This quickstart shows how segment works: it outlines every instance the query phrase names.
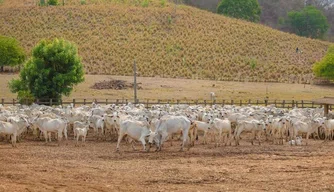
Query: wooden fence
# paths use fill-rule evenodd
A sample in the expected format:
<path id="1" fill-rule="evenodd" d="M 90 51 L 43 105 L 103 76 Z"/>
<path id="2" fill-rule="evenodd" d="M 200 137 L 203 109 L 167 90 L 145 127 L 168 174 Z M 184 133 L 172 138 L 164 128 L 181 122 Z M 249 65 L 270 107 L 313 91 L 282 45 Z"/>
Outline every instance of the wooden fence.
<path id="1" fill-rule="evenodd" d="M 169 104 L 171 105 L 176 104 L 199 105 L 204 105 L 202 106 L 211 105 L 221 105 L 219 106 L 230 105 L 243 106 L 250 105 L 267 106 L 272 105 L 278 108 L 285 108 L 290 109 L 295 106 L 299 108 L 312 108 L 323 107 L 319 104 L 316 104 L 312 101 L 302 100 L 297 101 L 295 100 L 233 100 L 224 99 L 220 100 L 137 100 L 137 104 L 144 104 L 146 108 L 150 108 L 153 105 L 158 105 Z M 90 105 L 93 101 L 97 104 L 107 105 L 110 104 L 121 105 L 126 104 L 134 101 L 131 99 L 78 99 L 66 100 L 46 99 L 40 99 L 33 102 L 41 105 L 50 105 L 48 106 L 57 105 L 68 105 L 72 103 L 74 106 L 83 105 Z M 6 105 L 27 104 L 32 102 L 27 99 L 23 99 L 20 103 L 17 99 L 1 99 L 1 103 L 3 106 Z M 332 106 L 331 105 L 329 109 L 332 110 Z"/>

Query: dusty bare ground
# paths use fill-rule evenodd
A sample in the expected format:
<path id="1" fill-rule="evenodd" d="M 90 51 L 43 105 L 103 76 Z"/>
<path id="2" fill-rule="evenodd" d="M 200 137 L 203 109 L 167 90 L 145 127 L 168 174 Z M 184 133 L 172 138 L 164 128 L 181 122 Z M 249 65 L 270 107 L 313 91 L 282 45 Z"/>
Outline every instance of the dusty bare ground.
<path id="1" fill-rule="evenodd" d="M 215 148 L 213 144 L 203 145 L 199 144 L 185 152 L 178 152 L 180 143 L 174 142 L 172 147 L 168 141 L 165 145 L 163 151 L 159 152 L 152 151 L 148 153 L 132 150 L 130 145 L 122 141 L 120 154 L 115 151 L 116 144 L 104 141 L 97 141 L 89 138 L 85 147 L 74 147 L 74 140 L 69 140 L 67 144 L 63 143 L 59 146 L 54 142 L 46 145 L 41 141 L 35 141 L 28 139 L 18 144 L 18 148 L 12 148 L 8 143 L 0 142 L 0 191 L 144 191 L 286 191 L 334 191 L 334 142 L 325 143 L 313 140 L 306 146 L 279 146 L 266 143 L 260 146 L 256 145 L 252 146 L 247 140 L 241 140 L 241 147 L 230 146 Z M 137 143 L 137 149 L 142 150 L 141 145 Z"/>
<path id="2" fill-rule="evenodd" d="M 267 83 L 235 82 L 214 81 L 204 80 L 177 79 L 150 77 L 138 77 L 137 81 L 143 89 L 138 90 L 138 98 L 141 100 L 151 99 L 155 100 L 159 99 L 164 100 L 210 100 L 210 92 L 215 92 L 217 101 L 228 100 L 232 99 L 237 100 L 241 99 L 246 100 L 250 99 L 254 100 L 258 99 L 263 100 L 267 95 L 270 100 L 310 100 L 316 98 L 327 96 L 334 96 L 334 87 L 326 86 L 307 85 L 299 84 Z M 133 99 L 133 89 L 119 90 L 97 90 L 89 88 L 97 82 L 111 79 L 124 80 L 130 83 L 133 82 L 133 77 L 121 76 L 93 75 L 85 75 L 85 82 L 76 86 L 70 97 L 65 99 L 85 99 Z M 16 98 L 16 94 L 11 94 L 7 86 L 8 82 L 9 81 L 18 75 L 8 75 L 0 74 L 0 98 Z"/>

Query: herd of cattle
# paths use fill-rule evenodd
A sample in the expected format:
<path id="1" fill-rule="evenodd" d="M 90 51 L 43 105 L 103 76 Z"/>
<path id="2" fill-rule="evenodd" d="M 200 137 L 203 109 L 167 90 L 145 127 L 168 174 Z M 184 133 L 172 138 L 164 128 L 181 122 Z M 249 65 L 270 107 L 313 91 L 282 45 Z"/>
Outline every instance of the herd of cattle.
<path id="1" fill-rule="evenodd" d="M 82 144 L 84 144 L 88 133 L 97 139 L 117 141 L 117 150 L 119 150 L 121 141 L 125 139 L 135 149 L 136 140 L 142 143 L 144 152 L 150 150 L 152 145 L 156 145 L 156 150 L 160 151 L 165 141 L 178 139 L 182 141 L 181 150 L 185 147 L 190 147 L 200 142 L 204 144 L 210 142 L 216 146 L 229 145 L 234 141 L 235 145 L 239 145 L 240 135 L 246 140 L 250 140 L 253 145 L 256 140 L 260 146 L 262 140 L 283 146 L 285 142 L 291 145 L 302 145 L 302 137 L 306 138 L 306 146 L 310 136 L 316 139 L 332 140 L 334 135 L 334 120 L 324 118 L 322 109 L 295 108 L 291 110 L 281 109 L 270 106 L 245 106 L 241 107 L 232 105 L 220 106 L 159 105 L 152 106 L 151 109 L 146 109 L 144 105 L 129 104 L 120 106 L 112 105 L 105 105 L 101 106 L 94 103 L 90 106 L 85 105 L 76 108 L 71 105 L 64 107 L 60 106 L 52 107 L 34 104 L 30 106 L 19 105 L 13 106 L 0 106 L 0 138 L 5 141 L 10 141 L 15 148 L 17 141 L 28 135 L 38 138 L 44 136 L 46 142 L 51 142 L 53 135 L 60 143 L 64 135 L 67 140 L 68 135 L 73 136 L 77 146 L 80 136 L 82 140 Z M 242 136 L 243 133 L 249 133 L 247 137 Z M 211 136 L 208 140 L 207 136 Z"/>

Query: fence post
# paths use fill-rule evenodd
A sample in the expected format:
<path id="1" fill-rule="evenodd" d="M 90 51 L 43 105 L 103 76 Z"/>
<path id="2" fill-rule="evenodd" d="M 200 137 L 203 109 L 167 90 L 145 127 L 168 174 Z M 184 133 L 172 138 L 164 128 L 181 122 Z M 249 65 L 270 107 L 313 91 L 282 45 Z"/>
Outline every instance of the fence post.
<path id="1" fill-rule="evenodd" d="M 108 99 L 106 99 L 106 105 L 108 105 Z"/>
<path id="2" fill-rule="evenodd" d="M 2 99 L 2 106 L 4 106 L 4 99 Z"/>
<path id="3" fill-rule="evenodd" d="M 285 108 L 285 100 L 283 100 L 282 107 L 283 108 Z"/>
<path id="4" fill-rule="evenodd" d="M 52 106 L 52 97 L 49 102 L 49 105 Z"/>
<path id="5" fill-rule="evenodd" d="M 234 100 L 231 100 L 231 105 L 234 105 Z"/>
<path id="6" fill-rule="evenodd" d="M 13 105 L 15 105 L 15 99 L 13 99 Z"/>
<path id="7" fill-rule="evenodd" d="M 125 100 L 126 104 L 125 102 L 126 106 L 128 103 L 128 99 Z"/>
<path id="8" fill-rule="evenodd" d="M 259 105 L 259 100 L 257 100 L 256 105 Z"/>
<path id="9" fill-rule="evenodd" d="M 197 101 L 196 99 L 195 104 L 198 105 L 198 100 Z"/>
<path id="10" fill-rule="evenodd" d="M 216 100 L 214 98 L 213 103 L 214 106 L 216 104 Z"/>
<path id="11" fill-rule="evenodd" d="M 205 99 L 204 102 L 205 107 L 207 104 Z"/>
<path id="12" fill-rule="evenodd" d="M 295 104 L 294 100 L 292 100 L 292 108 L 293 108 Z"/>
<path id="13" fill-rule="evenodd" d="M 73 99 L 73 107 L 75 107 L 75 99 Z"/>
<path id="14" fill-rule="evenodd" d="M 274 104 L 276 108 L 277 106 L 277 100 L 275 98 Z"/>
<path id="15" fill-rule="evenodd" d="M 302 108 L 304 108 L 304 101 L 302 99 L 301 103 L 302 101 Z"/>
<path id="16" fill-rule="evenodd" d="M 86 99 L 84 99 L 84 105 L 86 105 Z"/>
<path id="17" fill-rule="evenodd" d="M 314 102 L 312 100 L 312 108 L 314 108 Z"/>
<path id="18" fill-rule="evenodd" d="M 118 107 L 119 101 L 119 99 L 116 99 L 116 104 Z"/>
<path id="19" fill-rule="evenodd" d="M 63 103 L 62 99 L 60 99 L 60 100 L 60 104 L 62 107 Z"/>
<path id="20" fill-rule="evenodd" d="M 149 99 L 147 99 L 146 106 L 147 110 L 149 107 Z"/>
<path id="21" fill-rule="evenodd" d="M 160 99 L 158 99 L 158 104 L 160 104 Z"/>
<path id="22" fill-rule="evenodd" d="M 180 100 L 177 100 L 177 105 L 181 104 L 180 103 Z"/>
<path id="23" fill-rule="evenodd" d="M 249 99 L 248 102 L 249 106 L 251 103 L 251 99 Z"/>
<path id="24" fill-rule="evenodd" d="M 295 104 L 298 109 L 298 101 L 295 101 Z"/>
<path id="25" fill-rule="evenodd" d="M 265 102 L 265 106 L 269 105 L 268 104 L 268 100 L 266 99 L 263 101 Z"/>
<path id="26" fill-rule="evenodd" d="M 240 100 L 240 106 L 242 106 L 242 100 Z"/>
<path id="27" fill-rule="evenodd" d="M 225 104 L 225 100 L 223 100 L 222 106 L 223 108 Z"/>

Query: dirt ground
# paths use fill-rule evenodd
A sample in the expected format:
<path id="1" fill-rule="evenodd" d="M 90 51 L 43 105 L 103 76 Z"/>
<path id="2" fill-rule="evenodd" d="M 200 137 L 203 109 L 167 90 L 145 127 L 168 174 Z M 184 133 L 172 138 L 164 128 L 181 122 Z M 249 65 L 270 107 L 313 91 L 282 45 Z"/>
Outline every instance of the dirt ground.
<path id="1" fill-rule="evenodd" d="M 224 100 L 222 99 L 229 100 L 233 99 L 237 101 L 241 99 L 247 101 L 248 99 L 257 100 L 257 99 L 262 100 L 268 96 L 270 100 L 309 100 L 326 96 L 330 96 L 334 97 L 334 86 L 323 86 L 296 84 L 272 83 L 233 82 L 202 80 L 182 79 L 178 79 L 151 77 L 138 77 L 137 81 L 143 89 L 138 90 L 138 100 L 159 100 L 157 99 L 165 100 L 210 100 L 210 92 L 215 92 L 217 102 Z M 133 77 L 123 76 L 93 75 L 85 75 L 85 81 L 74 88 L 74 90 L 68 98 L 64 97 L 63 100 L 82 99 L 133 99 L 133 89 L 119 90 L 98 90 L 89 88 L 97 82 L 113 79 L 118 80 L 123 80 L 129 83 L 133 83 Z M 16 98 L 16 95 L 10 92 L 7 85 L 10 80 L 17 77 L 18 75 L 0 74 L 0 99 L 3 98 L 11 99 Z"/>
<path id="2" fill-rule="evenodd" d="M 308 146 L 280 146 L 264 143 L 260 146 L 256 145 L 252 146 L 246 138 L 240 142 L 241 146 L 225 146 L 216 148 L 211 144 L 206 145 L 198 144 L 186 152 L 179 152 L 179 143 L 174 141 L 172 147 L 168 141 L 161 152 L 143 152 L 140 144 L 135 145 L 139 151 L 133 151 L 130 145 L 122 141 L 119 154 L 115 150 L 116 144 L 109 141 L 99 141 L 89 138 L 85 146 L 76 148 L 72 139 L 58 146 L 55 141 L 46 145 L 41 141 L 34 141 L 28 138 L 18 144 L 18 148 L 12 148 L 9 143 L 0 142 L 0 191 L 131 191 L 255 191 L 334 191 L 334 142 L 323 143 L 323 141 L 311 140 Z"/>

